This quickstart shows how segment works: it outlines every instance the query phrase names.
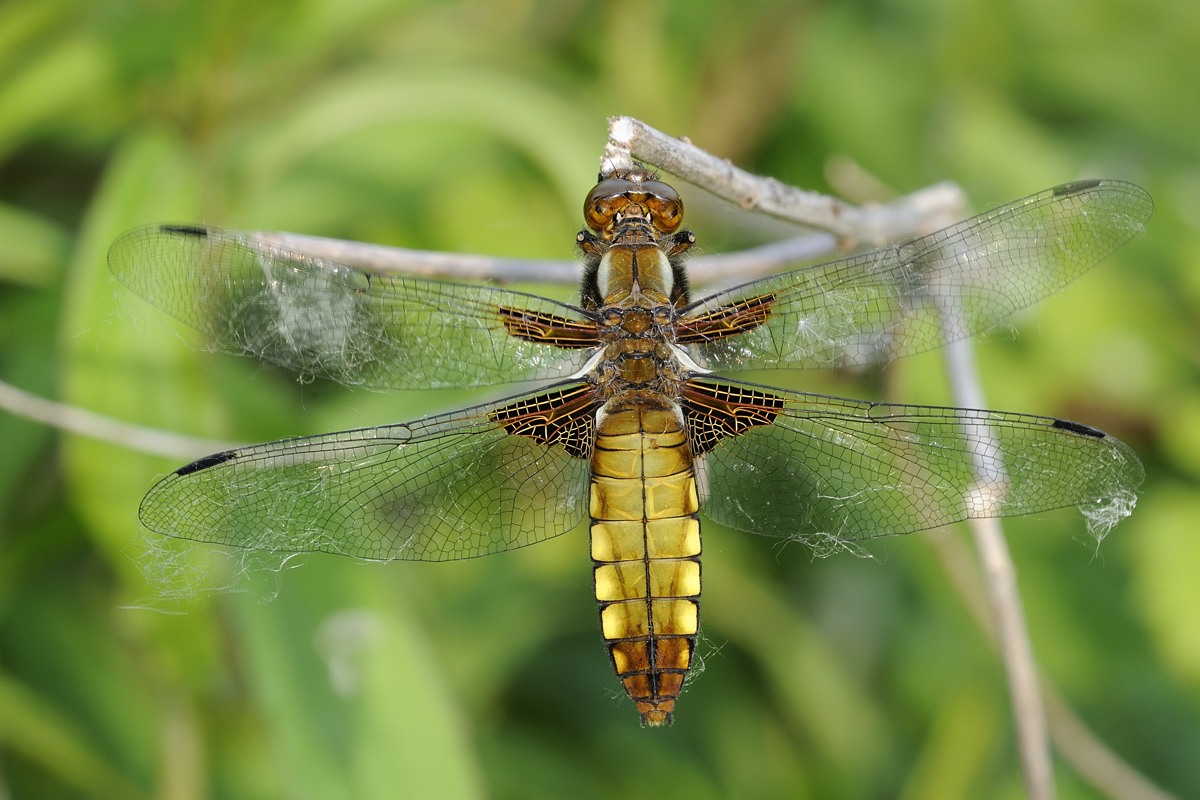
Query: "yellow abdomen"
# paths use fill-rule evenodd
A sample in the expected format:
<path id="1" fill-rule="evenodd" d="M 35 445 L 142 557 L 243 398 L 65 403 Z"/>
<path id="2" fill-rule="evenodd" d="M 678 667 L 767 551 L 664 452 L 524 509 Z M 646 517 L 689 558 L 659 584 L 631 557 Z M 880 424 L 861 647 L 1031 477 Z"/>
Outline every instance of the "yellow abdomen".
<path id="1" fill-rule="evenodd" d="M 700 590 L 700 530 L 697 518 L 698 498 L 691 453 L 678 406 L 666 400 L 642 398 L 611 403 L 600 416 L 592 461 L 590 494 L 591 540 L 595 588 L 602 628 L 616 673 L 639 710 L 644 726 L 669 725 L 674 706 L 691 662 L 697 632 Z"/>

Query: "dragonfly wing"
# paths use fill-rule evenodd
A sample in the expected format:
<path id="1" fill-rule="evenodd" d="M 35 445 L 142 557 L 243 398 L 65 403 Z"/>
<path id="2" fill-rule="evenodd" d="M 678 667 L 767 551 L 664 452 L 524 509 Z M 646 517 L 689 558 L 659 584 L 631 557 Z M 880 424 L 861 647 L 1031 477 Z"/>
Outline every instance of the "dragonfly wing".
<path id="1" fill-rule="evenodd" d="M 689 422 L 713 417 L 712 406 L 721 407 L 723 419 L 741 421 L 736 436 L 732 423 L 708 424 L 707 433 L 692 434 L 698 450 L 707 450 L 701 470 L 709 491 L 701 511 L 721 524 L 754 533 L 796 539 L 818 545 L 913 532 L 971 518 L 1021 515 L 1072 506 L 1093 512 L 1117 500 L 1131 500 L 1145 473 L 1129 446 L 1097 430 L 1065 420 L 1005 412 L 876 403 L 788 391 L 720 379 L 690 382 L 684 400 Z"/>
<path id="2" fill-rule="evenodd" d="M 255 357 L 311 378 L 384 389 L 472 387 L 531 380 L 561 379 L 577 372 L 586 360 L 586 348 L 595 345 L 595 324 L 580 309 L 532 295 L 494 288 L 371 273 L 281 247 L 247 233 L 192 226 L 151 225 L 122 234 L 109 251 L 110 270 L 129 288 L 186 324 L 207 335 L 215 349 Z M 530 334 L 530 324 L 543 339 Z M 524 335 L 512 335 L 515 325 Z M 547 346 L 553 338 L 560 346 Z"/>
<path id="3" fill-rule="evenodd" d="M 1019 200 L 934 233 L 887 248 L 754 281 L 699 300 L 685 310 L 678 339 L 699 363 L 715 371 L 755 369 L 862 366 L 937 348 L 991 328 L 1019 309 L 1029 306 L 1073 281 L 1142 229 L 1154 208 L 1147 192 L 1132 184 L 1107 179 L 1063 185 Z"/>
<path id="4" fill-rule="evenodd" d="M 585 516 L 589 442 L 565 440 L 583 434 L 589 426 L 564 427 L 559 419 L 564 397 L 585 395 L 591 388 L 576 386 L 484 405 L 409 423 L 283 440 L 214 454 L 178 470 L 156 484 L 141 503 L 140 516 L 145 525 L 156 532 L 184 539 L 271 552 L 327 552 L 366 559 L 439 561 L 474 557 L 520 547 L 559 535 L 575 526 Z M 586 421 L 587 403 L 568 415 Z M 519 424 L 533 433 L 510 435 Z M 557 426 L 549 432 L 537 420 Z"/>

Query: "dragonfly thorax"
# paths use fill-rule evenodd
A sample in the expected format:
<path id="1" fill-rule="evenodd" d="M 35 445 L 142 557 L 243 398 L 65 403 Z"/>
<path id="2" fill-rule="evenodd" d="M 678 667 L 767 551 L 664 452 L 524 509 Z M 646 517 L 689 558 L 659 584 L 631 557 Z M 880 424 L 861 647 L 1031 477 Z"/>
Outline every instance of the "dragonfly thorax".
<path id="1" fill-rule="evenodd" d="M 655 305 L 637 305 L 628 308 L 610 307 L 602 311 L 600 333 L 603 345 L 591 374 L 593 379 L 602 389 L 603 397 L 615 397 L 631 391 L 656 390 L 672 397 L 677 395 L 679 383 L 685 378 L 676 350 L 673 345 L 676 313 L 671 305 L 660 303 Z"/>
<path id="2" fill-rule="evenodd" d="M 582 293 L 583 306 L 591 308 L 635 304 L 638 292 L 648 296 L 650 304 L 669 303 L 681 308 L 687 302 L 688 294 L 682 256 L 695 240 L 689 231 L 680 230 L 683 212 L 682 202 L 675 190 L 642 169 L 619 173 L 602 180 L 589 194 L 583 207 L 587 228 L 579 233 L 577 240 L 586 260 Z"/>
<path id="3" fill-rule="evenodd" d="M 602 298 L 604 306 L 627 306 L 644 303 L 661 304 L 670 302 L 674 286 L 674 278 L 672 268 L 665 255 L 653 244 L 642 244 L 634 246 L 615 246 L 602 257 L 595 277 L 597 291 Z"/>

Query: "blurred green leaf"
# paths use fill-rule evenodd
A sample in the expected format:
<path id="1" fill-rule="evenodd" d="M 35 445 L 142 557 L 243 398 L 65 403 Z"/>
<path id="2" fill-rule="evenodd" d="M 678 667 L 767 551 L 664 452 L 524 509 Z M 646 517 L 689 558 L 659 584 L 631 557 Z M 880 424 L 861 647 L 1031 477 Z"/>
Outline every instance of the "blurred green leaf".
<path id="1" fill-rule="evenodd" d="M 1194 686 L 1200 688 L 1200 627 L 1181 623 L 1181 618 L 1186 618 L 1188 609 L 1200 608 L 1200 586 L 1196 580 L 1194 566 L 1200 558 L 1200 537 L 1195 536 L 1195 521 L 1200 513 L 1200 500 L 1192 487 L 1181 485 L 1164 485 L 1148 496 L 1136 519 L 1136 538 L 1132 548 L 1137 555 L 1135 585 L 1140 608 L 1166 664 Z"/>
<path id="2" fill-rule="evenodd" d="M 50 222 L 16 208 L 0 205 L 0 279 L 29 285 L 46 286 L 56 277 L 67 248 L 67 237 L 61 229 Z"/>
<path id="3" fill-rule="evenodd" d="M 314 87 L 304 103 L 260 131 L 261 135 L 247 145 L 244 156 L 251 192 L 274 183 L 297 163 L 318 150 L 359 131 L 399 121 L 437 120 L 444 124 L 466 124 L 479 133 L 509 144 L 544 171 L 545 177 L 558 185 L 562 200 L 574 200 L 580 185 L 574 174 L 580 162 L 594 161 L 595 152 L 580 145 L 588 138 L 584 121 L 565 99 L 544 91 L 524 80 L 496 71 L 434 71 L 427 68 L 394 70 L 375 68 L 358 73 L 349 73 Z M 399 138 L 388 149 L 359 153 L 358 163 L 396 175 L 409 175 L 418 179 L 432 168 L 437 175 L 453 171 L 454 153 L 407 148 Z"/>
<path id="4" fill-rule="evenodd" d="M 414 796 L 475 797 L 483 795 L 479 771 L 465 737 L 461 714 L 430 657 L 428 644 L 404 609 L 393 606 L 385 612 L 387 595 L 376 590 L 379 575 L 348 582 L 345 577 L 365 568 L 349 564 L 311 564 L 299 575 L 289 577 L 286 589 L 271 603 L 243 594 L 237 608 L 252 684 L 267 716 L 267 725 L 278 742 L 289 795 L 356 798 L 395 797 L 398 775 Z"/>
<path id="5" fill-rule="evenodd" d="M 141 798 L 147 796 L 92 750 L 78 731 L 74 730 L 69 719 L 65 718 L 41 698 L 0 673 L 0 716 L 5 722 L 0 728 L 0 739 L 7 749 L 35 762 L 58 780 L 79 790 L 112 798 Z"/>
<path id="6" fill-rule="evenodd" d="M 0 84 L 0 158 L 4 158 L 37 133 L 38 129 L 61 123 L 61 117 L 98 98 L 104 92 L 107 69 L 105 54 L 95 39 L 86 35 L 59 40 L 52 47 L 41 51 L 15 75 Z"/>

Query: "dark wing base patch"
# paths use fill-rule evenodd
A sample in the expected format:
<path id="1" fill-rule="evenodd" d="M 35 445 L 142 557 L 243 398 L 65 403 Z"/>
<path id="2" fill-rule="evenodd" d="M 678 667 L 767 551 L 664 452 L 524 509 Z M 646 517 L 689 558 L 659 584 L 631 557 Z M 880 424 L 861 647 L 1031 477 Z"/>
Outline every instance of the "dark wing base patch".
<path id="1" fill-rule="evenodd" d="M 586 323 L 532 310 L 501 306 L 497 309 L 506 332 L 519 339 L 569 349 L 593 348 L 599 345 L 598 326 L 594 323 Z"/>
<path id="2" fill-rule="evenodd" d="M 685 384 L 683 392 L 683 404 L 693 455 L 699 456 L 712 450 L 723 438 L 740 435 L 751 428 L 772 424 L 784 408 L 785 402 L 782 398 L 767 392 L 753 390 L 741 385 L 730 383 L 714 383 L 692 380 Z"/>
<path id="3" fill-rule="evenodd" d="M 530 397 L 523 398 L 512 404 L 491 412 L 490 417 L 510 434 L 527 437 L 543 444 L 561 444 L 571 456 L 582 459 L 590 458 L 595 437 L 596 412 L 599 402 L 594 388 L 589 384 L 577 384 Z"/>

